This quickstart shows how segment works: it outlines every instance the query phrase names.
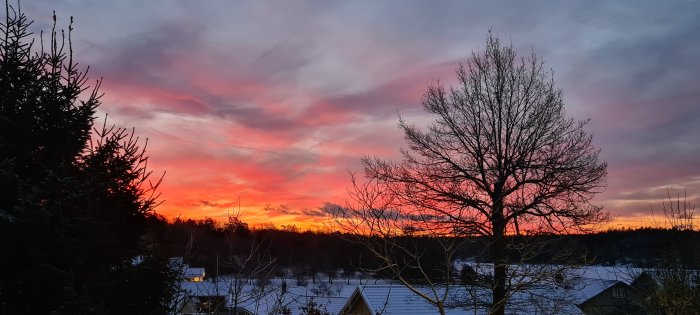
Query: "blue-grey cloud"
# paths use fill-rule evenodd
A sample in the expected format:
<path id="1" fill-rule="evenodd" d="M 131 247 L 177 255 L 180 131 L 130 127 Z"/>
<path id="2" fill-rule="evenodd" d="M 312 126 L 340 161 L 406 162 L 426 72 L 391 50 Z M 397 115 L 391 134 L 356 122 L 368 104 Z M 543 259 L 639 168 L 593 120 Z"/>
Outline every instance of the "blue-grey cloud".
<path id="1" fill-rule="evenodd" d="M 454 80 L 454 68 L 472 52 L 482 48 L 487 30 L 491 29 L 525 56 L 533 49 L 553 69 L 559 86 L 564 89 L 568 113 L 578 118 L 591 118 L 590 128 L 610 165 L 610 186 L 598 201 L 621 215 L 640 212 L 640 203 L 628 203 L 635 198 L 643 203 L 665 185 L 696 187 L 700 154 L 700 80 L 700 41 L 694 40 L 700 28 L 700 5 L 693 1 L 660 2 L 656 1 L 517 2 L 413 1 L 210 1 L 203 3 L 187 1 L 127 1 L 95 2 L 75 0 L 22 2 L 24 9 L 37 20 L 32 30 L 49 29 L 52 9 L 59 15 L 59 24 L 75 16 L 74 48 L 81 63 L 93 65 L 92 75 L 105 77 L 104 89 L 108 94 L 103 110 L 128 121 L 151 126 L 152 141 L 165 134 L 175 147 L 178 139 L 193 139 L 174 126 L 192 122 L 220 130 L 207 130 L 207 134 L 230 140 L 228 144 L 250 146 L 278 153 L 257 156 L 253 162 L 260 168 L 279 168 L 277 179 L 308 184 L 318 175 L 335 169 L 335 177 L 343 177 L 345 169 L 359 165 L 348 162 L 363 154 L 388 156 L 401 146 L 399 130 L 386 127 L 399 113 L 420 120 L 420 96 L 428 85 L 438 79 L 449 86 Z M 220 153 L 211 155 L 251 164 L 249 155 Z M 292 186 L 262 180 L 253 185 L 258 191 L 273 186 L 280 189 Z M 289 192 L 308 203 L 315 191 Z M 294 209 L 316 209 L 323 199 L 319 197 L 318 204 L 293 204 Z M 167 152 L 152 152 L 152 159 L 174 160 Z M 343 196 L 336 196 L 331 202 L 340 203 Z M 201 197 L 216 203 L 215 196 Z M 200 160 L 208 158 L 197 150 Z"/>

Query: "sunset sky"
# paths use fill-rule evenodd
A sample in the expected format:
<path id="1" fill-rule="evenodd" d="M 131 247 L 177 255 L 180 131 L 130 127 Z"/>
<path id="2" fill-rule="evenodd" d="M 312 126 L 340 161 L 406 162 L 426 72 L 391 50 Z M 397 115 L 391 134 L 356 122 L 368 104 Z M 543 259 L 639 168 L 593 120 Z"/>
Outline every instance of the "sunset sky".
<path id="1" fill-rule="evenodd" d="M 614 226 L 649 224 L 650 204 L 658 211 L 667 187 L 673 194 L 687 192 L 689 201 L 697 205 L 700 197 L 700 5 L 695 1 L 503 1 L 150 1 L 22 0 L 24 13 L 35 20 L 33 31 L 50 30 L 53 9 L 65 29 L 71 15 L 75 19 L 73 38 L 74 57 L 83 65 L 90 65 L 91 78 L 104 77 L 102 92 L 106 92 L 99 115 L 120 126 L 135 127 L 138 135 L 149 138 L 150 167 L 157 172 L 167 172 L 161 189 L 164 202 L 157 211 L 167 217 L 224 219 L 234 208 L 247 223 L 295 224 L 301 227 L 322 227 L 325 204 L 342 204 L 349 181 L 348 171 L 361 171 L 360 157 L 366 154 L 395 159 L 404 142 L 397 125 L 399 113 L 409 122 L 424 123 L 432 119 L 423 112 L 419 99 L 429 84 L 438 80 L 448 85 L 455 81 L 454 69 L 473 51 L 483 49 L 489 28 L 524 55 L 533 50 L 554 70 L 556 83 L 563 89 L 568 114 L 579 119 L 591 118 L 589 127 L 609 166 L 608 189 L 594 200 L 618 218 Z"/>

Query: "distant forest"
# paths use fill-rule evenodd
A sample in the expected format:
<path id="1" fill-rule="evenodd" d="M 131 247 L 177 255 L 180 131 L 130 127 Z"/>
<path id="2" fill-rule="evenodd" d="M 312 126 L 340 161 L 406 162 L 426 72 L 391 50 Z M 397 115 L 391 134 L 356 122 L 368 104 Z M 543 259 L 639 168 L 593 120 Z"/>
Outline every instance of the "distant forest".
<path id="1" fill-rule="evenodd" d="M 215 276 L 217 268 L 220 275 L 234 273 L 232 262 L 250 254 L 253 246 L 258 250 L 256 254 L 274 262 L 272 270 L 267 276 L 288 276 L 315 281 L 321 280 L 330 281 L 351 277 L 359 272 L 376 269 L 380 263 L 356 237 L 338 232 L 304 232 L 288 227 L 277 229 L 273 227 L 251 228 L 244 222 L 233 218 L 223 225 L 211 219 L 199 220 L 177 220 L 170 222 L 155 218 L 151 223 L 152 236 L 158 238 L 159 243 L 168 244 L 168 253 L 172 256 L 183 257 L 190 266 L 206 268 L 208 277 Z M 700 231 L 651 228 L 611 230 L 585 234 L 530 236 L 541 241 L 546 240 L 546 247 L 534 262 L 551 263 L 556 261 L 562 251 L 570 251 L 569 257 L 578 257 L 577 263 L 608 265 L 630 265 L 640 267 L 658 266 L 665 259 L 681 253 L 688 256 L 699 255 L 693 249 L 700 241 Z M 487 247 L 482 238 L 464 239 L 454 260 L 491 262 L 490 254 L 483 249 Z M 407 242 L 420 243 L 425 250 L 422 258 L 427 265 L 440 265 L 441 250 L 435 238 L 412 236 L 405 238 Z M 325 279 L 315 279 L 318 273 L 324 274 Z M 382 273 L 365 276 L 383 277 Z M 697 257 L 684 257 L 692 260 Z M 558 263 L 570 263 L 565 260 Z M 529 237 L 522 237 L 524 242 Z"/>

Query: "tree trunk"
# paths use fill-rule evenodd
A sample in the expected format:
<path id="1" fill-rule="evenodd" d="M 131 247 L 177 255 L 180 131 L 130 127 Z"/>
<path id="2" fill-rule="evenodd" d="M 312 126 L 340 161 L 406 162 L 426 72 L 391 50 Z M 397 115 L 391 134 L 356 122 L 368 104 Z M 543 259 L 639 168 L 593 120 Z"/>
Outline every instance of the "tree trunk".
<path id="1" fill-rule="evenodd" d="M 445 311 L 444 304 L 442 302 L 438 302 L 437 305 L 440 315 L 444 315 L 446 314 Z"/>
<path id="2" fill-rule="evenodd" d="M 494 238 L 492 249 L 494 260 L 494 281 L 492 289 L 492 304 L 490 310 L 490 315 L 504 315 L 506 302 L 506 260 L 505 223 L 502 212 L 502 206 L 496 206 L 494 210 L 493 226 Z"/>

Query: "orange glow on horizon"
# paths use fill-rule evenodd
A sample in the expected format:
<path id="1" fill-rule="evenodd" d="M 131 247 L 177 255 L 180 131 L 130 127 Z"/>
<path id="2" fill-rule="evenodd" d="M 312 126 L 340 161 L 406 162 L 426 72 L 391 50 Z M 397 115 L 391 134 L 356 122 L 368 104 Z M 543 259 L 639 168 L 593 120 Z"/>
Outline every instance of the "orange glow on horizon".
<path id="1" fill-rule="evenodd" d="M 185 211 L 181 208 L 170 206 L 166 203 L 157 208 L 157 213 L 164 216 L 167 220 L 172 221 L 178 218 L 185 220 L 189 219 L 202 220 L 210 218 L 219 223 L 223 224 L 228 218 L 236 216 L 253 228 L 273 228 L 281 229 L 293 227 L 300 231 L 332 231 L 329 223 L 330 217 L 326 216 L 313 216 L 305 215 L 299 209 L 319 209 L 321 205 L 313 202 L 304 207 L 294 208 L 290 206 L 274 206 L 270 203 L 249 201 L 250 205 L 244 205 L 248 202 L 243 201 L 243 206 L 239 207 L 236 201 L 223 200 L 207 205 L 192 205 Z M 639 215 L 635 216 L 614 217 L 610 222 L 600 224 L 592 228 L 593 231 L 600 231 L 645 228 L 657 228 L 668 229 L 673 227 L 671 223 L 663 217 L 648 215 Z M 700 227 L 700 218 L 696 218 L 693 223 L 693 228 Z M 179 203 L 175 201 L 171 203 Z"/>
<path id="2" fill-rule="evenodd" d="M 319 217 L 305 216 L 301 214 L 288 214 L 277 212 L 271 209 L 269 204 L 252 206 L 243 206 L 239 208 L 235 206 L 227 209 L 215 206 L 203 206 L 193 207 L 186 212 L 164 206 L 159 207 L 156 212 L 164 217 L 171 222 L 178 218 L 184 220 L 190 219 L 195 220 L 213 219 L 216 223 L 223 224 L 229 219 L 227 218 L 236 216 L 252 228 L 268 228 L 272 227 L 279 229 L 294 227 L 300 231 L 328 231 L 329 229 L 325 221 L 329 218 Z"/>

